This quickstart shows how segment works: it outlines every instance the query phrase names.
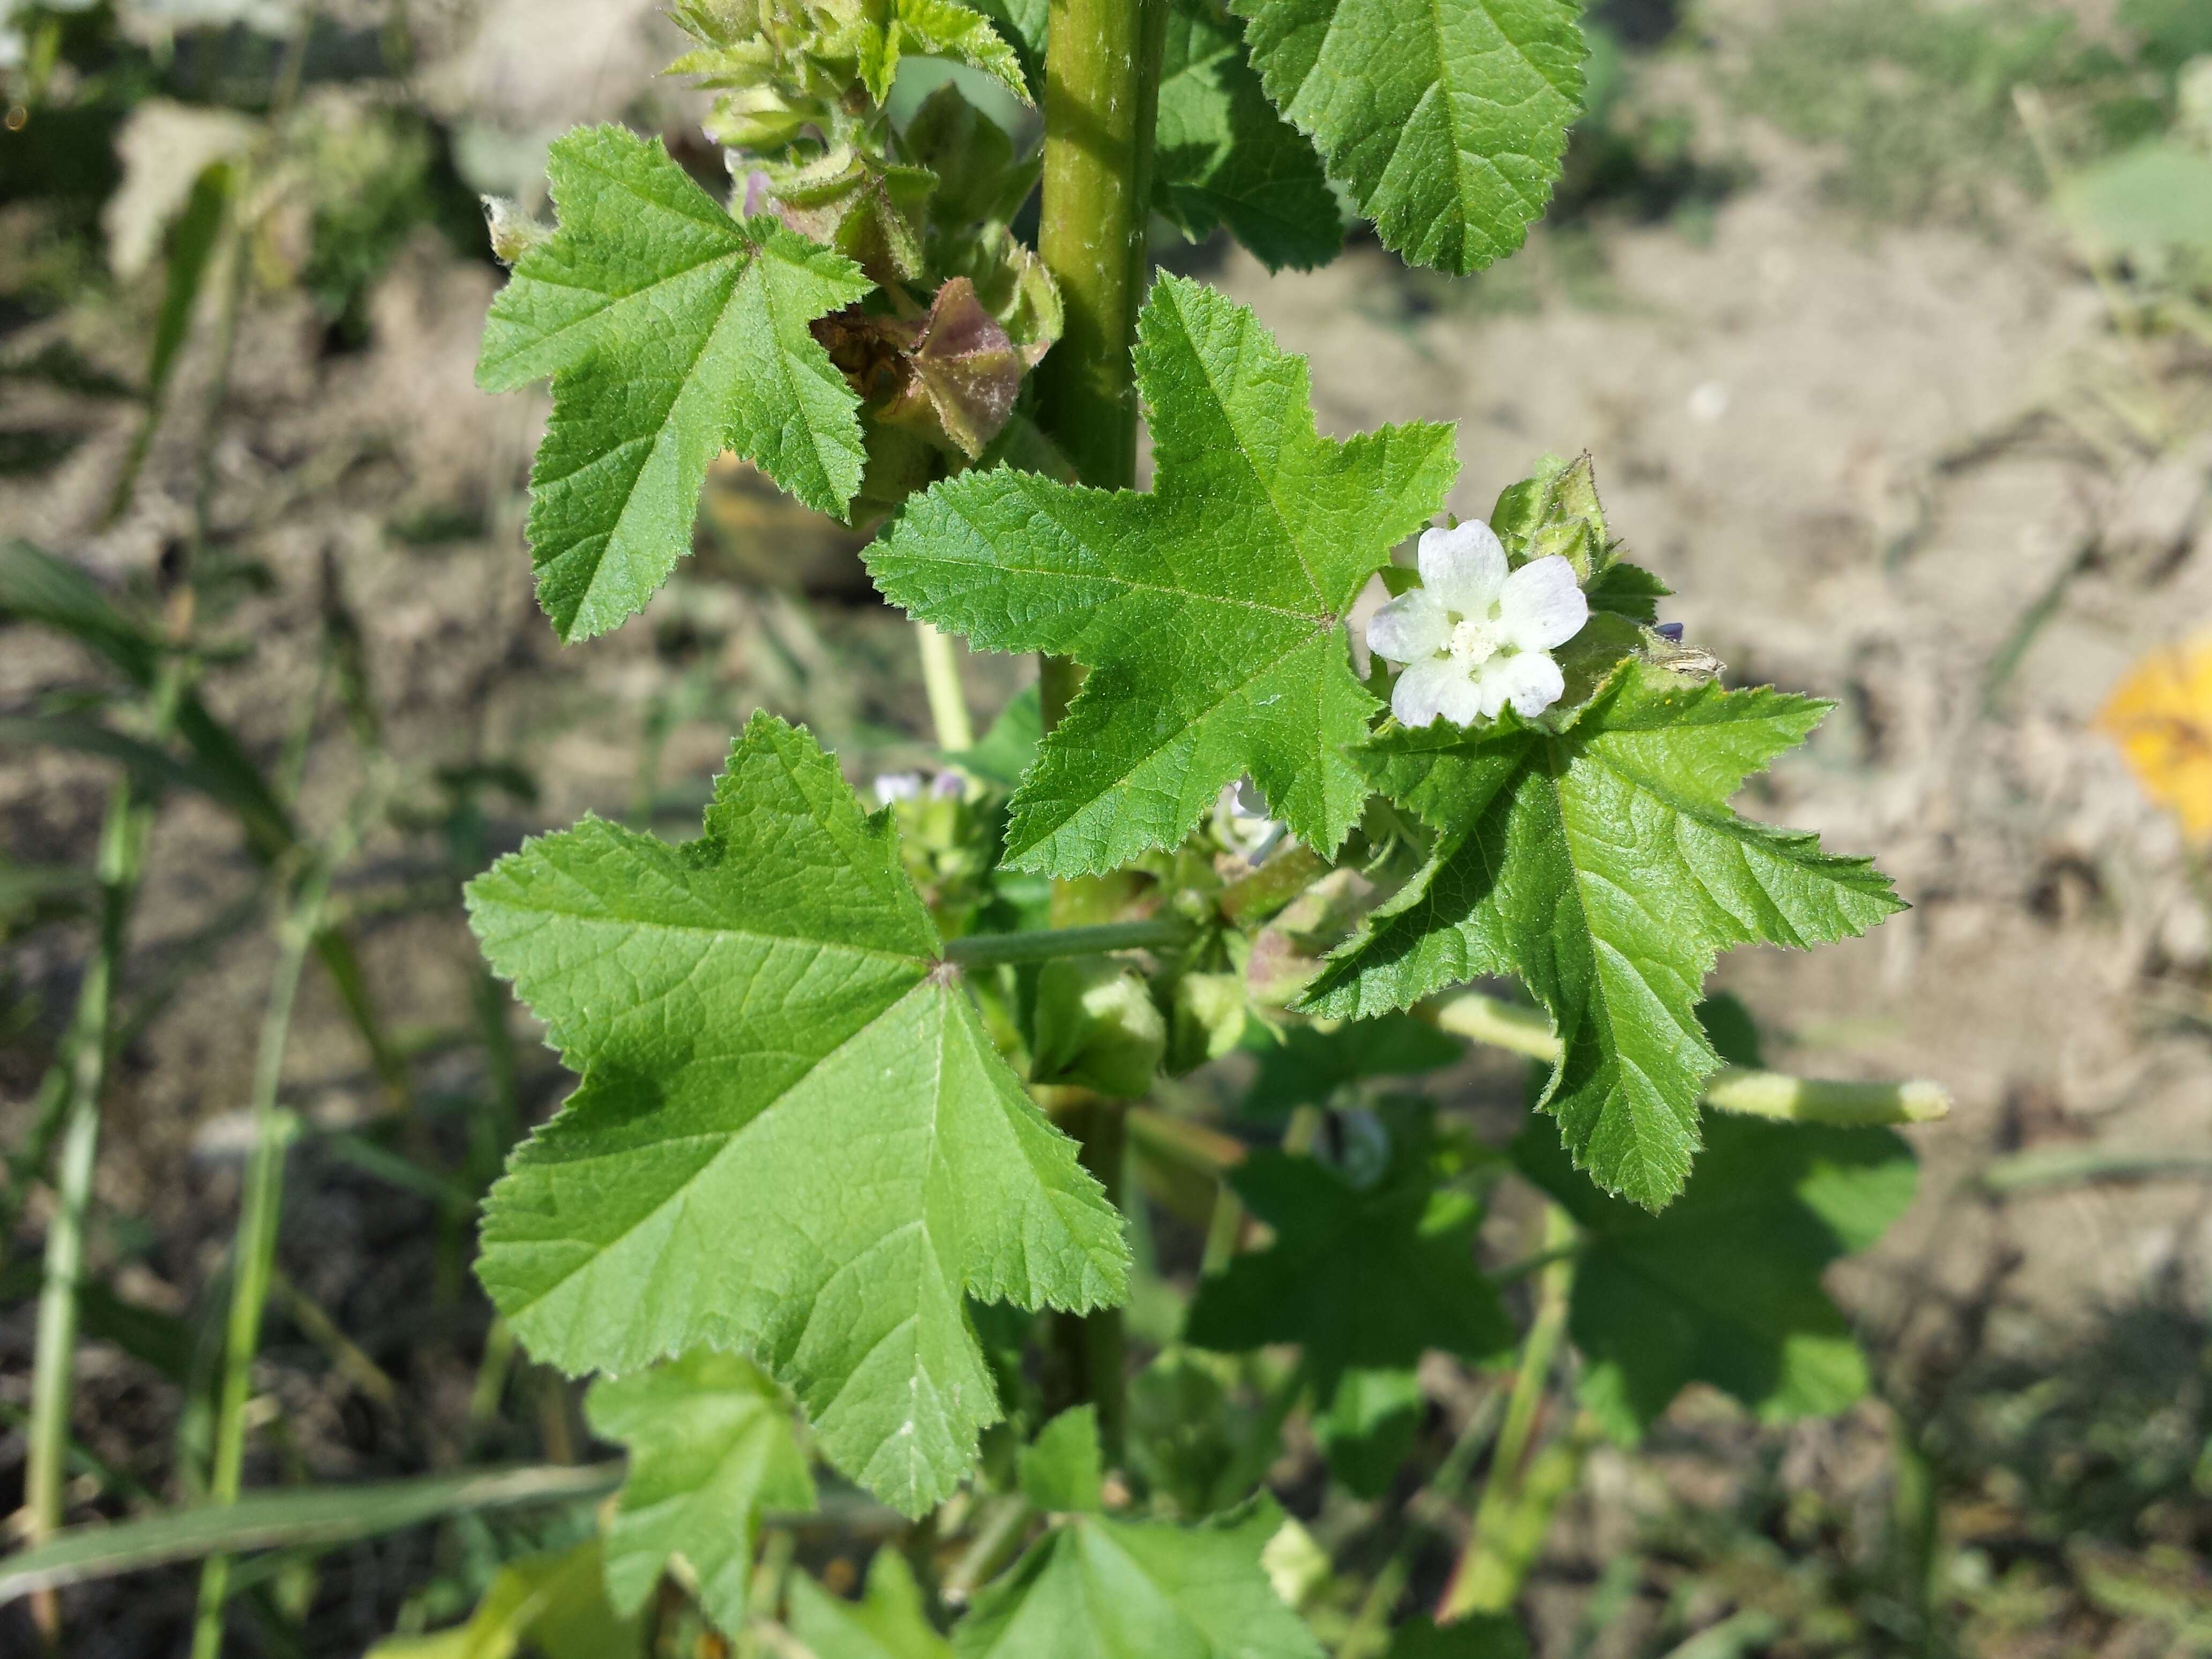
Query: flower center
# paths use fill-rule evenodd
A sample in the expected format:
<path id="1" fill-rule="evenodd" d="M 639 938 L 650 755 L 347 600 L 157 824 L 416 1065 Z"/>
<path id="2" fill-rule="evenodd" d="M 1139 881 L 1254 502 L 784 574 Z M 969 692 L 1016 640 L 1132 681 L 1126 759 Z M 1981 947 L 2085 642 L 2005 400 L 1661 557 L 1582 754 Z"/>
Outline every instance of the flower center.
<path id="1" fill-rule="evenodd" d="M 1469 668 L 1480 665 L 1499 652 L 1504 644 L 1496 618 L 1462 617 L 1453 627 L 1449 647 L 1449 653 L 1455 660 Z"/>

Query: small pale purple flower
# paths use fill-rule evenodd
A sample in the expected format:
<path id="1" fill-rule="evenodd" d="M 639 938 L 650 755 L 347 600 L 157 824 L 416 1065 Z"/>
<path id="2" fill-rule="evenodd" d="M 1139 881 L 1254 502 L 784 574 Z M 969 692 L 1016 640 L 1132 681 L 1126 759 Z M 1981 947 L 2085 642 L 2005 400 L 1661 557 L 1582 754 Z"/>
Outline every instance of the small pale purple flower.
<path id="1" fill-rule="evenodd" d="M 1392 712 L 1407 727 L 1425 726 L 1441 717 L 1462 726 L 1495 718 L 1509 705 L 1524 718 L 1532 718 L 1556 702 L 1565 691 L 1564 676 L 1551 652 L 1581 631 L 1589 611 L 1569 560 L 1551 555 L 1510 571 L 1502 544 L 1486 524 L 1471 520 L 1451 529 L 1430 529 L 1420 537 L 1416 557 L 1423 584 L 1384 604 L 1368 625 L 1367 642 L 1376 655 L 1403 666 L 1392 695 Z"/>

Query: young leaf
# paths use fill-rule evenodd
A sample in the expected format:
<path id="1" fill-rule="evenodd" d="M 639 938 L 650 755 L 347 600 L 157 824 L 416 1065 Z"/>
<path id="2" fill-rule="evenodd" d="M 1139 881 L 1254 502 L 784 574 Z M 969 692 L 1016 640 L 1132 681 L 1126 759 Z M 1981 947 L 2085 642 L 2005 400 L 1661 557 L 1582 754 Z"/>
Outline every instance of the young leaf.
<path id="1" fill-rule="evenodd" d="M 809 322 L 860 299 L 871 287 L 852 263 L 763 218 L 734 220 L 670 159 L 663 147 L 611 125 L 574 130 L 553 143 L 549 168 L 559 229 L 522 256 L 491 309 L 477 366 L 478 385 L 497 392 L 554 375 L 554 412 L 533 467 L 528 531 L 542 604 L 564 641 L 594 636 L 640 611 L 686 550 L 708 465 L 726 447 L 744 453 L 808 506 L 841 514 L 859 484 L 865 459 L 854 395 L 808 330 Z"/>
<path id="2" fill-rule="evenodd" d="M 1283 1112 L 1304 1104 L 1326 1104 L 1337 1090 L 1365 1079 L 1425 1073 L 1455 1063 L 1465 1050 L 1462 1043 L 1424 1019 L 1395 1012 L 1325 1030 L 1305 1024 L 1291 1024 L 1276 1044 L 1264 1049 L 1243 1109 L 1255 1112 Z"/>
<path id="3" fill-rule="evenodd" d="M 1187 1528 L 1158 1522 L 1127 1522 L 1085 1512 L 1048 1531 L 1005 1576 L 985 1589 L 952 1636 L 960 1659 L 1320 1659 L 1321 1650 L 1306 1628 L 1277 1595 L 1260 1561 L 1261 1552 L 1284 1523 L 1280 1510 L 1267 1498 L 1212 1523 Z M 1090 1437 L 1089 1467 L 1097 1468 L 1095 1418 L 1087 1413 L 1065 1413 L 1051 1428 L 1066 1425 L 1069 1439 Z M 1082 1463 L 1079 1449 L 1062 1446 L 1054 1461 Z"/>
<path id="4" fill-rule="evenodd" d="M 1236 1363 L 1180 1345 L 1168 1348 L 1129 1383 L 1127 1448 L 1132 1466 L 1143 1475 L 1153 1499 L 1186 1517 L 1206 1516 L 1235 1506 L 1252 1492 L 1281 1452 L 1281 1419 L 1262 1402 L 1231 1395 L 1222 1377 Z"/>
<path id="5" fill-rule="evenodd" d="M 1023 1449 L 1019 1462 L 1019 1483 L 1024 1496 L 1038 1508 L 1050 1512 L 1091 1512 L 1103 1508 L 1103 1462 L 1095 1407 L 1085 1406 L 1062 1412 L 1046 1425 L 1031 1444 Z"/>
<path id="6" fill-rule="evenodd" d="M 431 1635 L 388 1638 L 371 1647 L 365 1659 L 509 1659 L 527 1645 L 547 1659 L 626 1659 L 643 1654 L 645 1627 L 635 1613 L 619 1614 L 608 1602 L 602 1583 L 600 1540 L 596 1536 L 560 1553 L 520 1557 L 500 1568 L 466 1622 Z"/>
<path id="7" fill-rule="evenodd" d="M 1251 58 L 1278 109 L 1320 147 L 1332 178 L 1346 186 L 1388 246 L 1412 262 L 1467 274 L 1515 251 L 1548 198 L 1583 91 L 1578 0 L 1231 0 L 1231 9 L 1248 19 Z"/>
<path id="8" fill-rule="evenodd" d="M 929 1621 L 921 1591 L 903 1557 L 895 1547 L 878 1547 L 871 1561 L 863 1599 L 855 1604 L 826 1594 L 801 1572 L 789 1579 L 790 1626 L 814 1659 L 952 1659 L 953 1650 Z"/>
<path id="9" fill-rule="evenodd" d="M 1245 55 L 1241 26 L 1222 19 L 1202 0 L 1177 0 L 1169 15 L 1158 97 L 1154 172 L 1154 205 L 1195 241 L 1221 224 L 1271 270 L 1313 268 L 1334 258 L 1342 246 L 1342 214 L 1310 141 L 1275 113 Z"/>
<path id="10" fill-rule="evenodd" d="M 1480 730 L 1438 726 L 1384 734 L 1357 756 L 1376 787 L 1437 833 L 1430 862 L 1328 963 L 1306 994 L 1311 1010 L 1341 1018 L 1375 1015 L 1482 974 L 1517 974 L 1551 1016 L 1564 1052 L 1540 1104 L 1554 1115 L 1576 1164 L 1607 1188 L 1656 1210 L 1680 1192 L 1698 1145 L 1698 1106 L 1704 1079 L 1719 1065 L 1693 1014 L 1701 988 L 1720 948 L 1750 942 L 1803 946 L 1860 933 L 1902 905 L 1869 860 L 1825 855 L 1814 836 L 1742 820 L 1727 805 L 1745 778 L 1807 736 L 1827 706 L 1766 688 L 1739 691 L 1628 663 L 1564 733 L 1525 725 L 1510 715 Z"/>
<path id="11" fill-rule="evenodd" d="M 641 1372 L 599 1381 L 586 1397 L 586 1412 L 595 1433 L 629 1447 L 629 1472 L 605 1535 L 608 1598 L 626 1616 L 641 1609 L 672 1556 L 682 1555 L 696 1575 L 708 1615 L 726 1632 L 740 1629 L 745 1611 L 757 1516 L 761 1509 L 812 1510 L 816 1495 L 807 1464 L 793 1437 L 790 1409 L 773 1381 L 740 1356 L 702 1350 Z"/>
<path id="12" fill-rule="evenodd" d="M 1513 1334 L 1494 1291 L 1474 1261 L 1471 1244 L 1480 1213 L 1472 1198 L 1433 1186 L 1419 1161 L 1401 1156 L 1382 1180 L 1363 1190 L 1316 1158 L 1261 1149 L 1249 1155 L 1231 1178 L 1251 1212 L 1276 1230 L 1275 1242 L 1265 1250 L 1236 1256 L 1224 1273 L 1202 1279 L 1188 1316 L 1184 1339 L 1200 1347 L 1237 1352 L 1276 1342 L 1299 1342 L 1318 1399 L 1328 1407 L 1347 1370 L 1411 1367 L 1431 1348 L 1477 1359 L 1510 1346 Z"/>
<path id="13" fill-rule="evenodd" d="M 957 0 L 894 0 L 889 22 L 879 29 L 870 27 L 864 38 L 860 58 L 863 79 L 874 102 L 884 102 L 902 56 L 946 58 L 960 61 L 996 79 L 1025 104 L 1033 101 L 1022 65 L 1013 47 L 996 31 L 988 15 Z"/>
<path id="14" fill-rule="evenodd" d="M 1044 59 L 1050 0 L 977 0 L 974 9 L 986 15 L 1018 56 L 1029 85 L 1041 88 L 1044 82 Z"/>
<path id="15" fill-rule="evenodd" d="M 1304 362 L 1281 351 L 1250 312 L 1200 285 L 1170 276 L 1157 282 L 1139 322 L 1138 381 L 1150 408 L 1157 483 L 1152 493 L 1100 492 L 1009 470 L 972 471 L 932 486 L 865 555 L 879 588 L 914 614 L 993 649 L 1060 652 L 1094 669 L 1064 720 L 1045 740 L 1012 806 L 1007 863 L 1066 876 L 1110 870 L 1148 848 L 1173 844 L 1212 806 L 1222 786 L 1249 772 L 1297 837 L 1323 852 L 1338 847 L 1364 805 L 1367 787 L 1342 750 L 1364 735 L 1374 702 L 1351 675 L 1342 620 L 1367 577 L 1388 562 L 1391 547 L 1435 514 L 1455 471 L 1450 427 L 1391 427 L 1340 444 L 1315 434 Z"/>
<path id="16" fill-rule="evenodd" d="M 1575 1175 L 1555 1136 L 1534 1121 L 1514 1142 L 1510 1153 L 1520 1170 L 1565 1206 L 1590 1237 L 1577 1266 L 1568 1328 L 1586 1362 L 1583 1395 L 1619 1438 L 1632 1441 L 1693 1380 L 1722 1388 L 1770 1421 L 1843 1410 L 1864 1393 L 1869 1382 L 1863 1356 L 1820 1279 L 1830 1261 L 1872 1244 L 1912 1200 L 1917 1169 L 1911 1149 L 1893 1131 L 1769 1123 L 1715 1113 L 1705 1120 L 1705 1148 L 1680 1198 L 1657 1217 L 1599 1193 Z"/>
<path id="17" fill-rule="evenodd" d="M 829 1460 L 886 1501 L 918 1514 L 951 1490 L 973 1456 L 978 1429 L 999 1415 L 995 1389 L 963 1308 L 963 1297 L 1085 1310 L 1124 1296 L 1127 1257 L 1117 1214 L 993 1048 L 901 864 L 890 816 L 866 817 L 832 762 L 805 732 L 757 714 L 734 748 L 697 842 L 678 848 L 595 819 L 528 843 L 470 885 L 471 917 L 489 960 L 537 1012 L 582 1084 L 559 1115 L 520 1150 L 487 1203 L 478 1276 L 534 1354 L 572 1371 L 628 1370 L 702 1345 L 750 1352 L 799 1395 Z"/>

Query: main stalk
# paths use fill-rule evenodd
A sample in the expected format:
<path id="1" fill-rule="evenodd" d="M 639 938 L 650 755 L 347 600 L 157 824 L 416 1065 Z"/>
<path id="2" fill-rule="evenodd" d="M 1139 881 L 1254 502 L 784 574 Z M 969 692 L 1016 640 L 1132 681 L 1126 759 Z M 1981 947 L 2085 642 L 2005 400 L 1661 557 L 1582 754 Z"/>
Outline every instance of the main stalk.
<path id="1" fill-rule="evenodd" d="M 1146 278 L 1152 161 L 1167 0 L 1051 0 L 1047 53 L 1040 255 L 1058 283 L 1066 312 L 1063 336 L 1040 367 L 1042 422 L 1085 483 L 1105 489 L 1134 485 L 1138 409 L 1132 355 Z M 1109 1310 L 1054 1319 L 1047 1378 L 1050 1405 L 1094 1404 L 1109 1455 L 1119 1452 L 1122 1415 L 1122 1332 L 1119 1312 Z M 1089 1096 L 1061 1103 L 1056 1117 L 1079 1140 L 1084 1163 L 1120 1206 L 1125 1138 L 1121 1103 Z M 1081 680 L 1080 668 L 1048 654 L 1040 660 L 1040 687 L 1045 726 L 1057 724 Z"/>
<path id="2" fill-rule="evenodd" d="M 1039 368 L 1043 425 L 1085 483 L 1105 489 L 1127 489 L 1135 483 L 1137 401 L 1131 353 L 1146 281 L 1152 161 L 1167 0 L 1051 0 L 1046 68 L 1040 255 L 1058 283 L 1065 310 L 1064 333 Z M 1041 665 L 1046 726 L 1055 723 L 1080 680 L 1079 668 L 1048 655 Z"/>

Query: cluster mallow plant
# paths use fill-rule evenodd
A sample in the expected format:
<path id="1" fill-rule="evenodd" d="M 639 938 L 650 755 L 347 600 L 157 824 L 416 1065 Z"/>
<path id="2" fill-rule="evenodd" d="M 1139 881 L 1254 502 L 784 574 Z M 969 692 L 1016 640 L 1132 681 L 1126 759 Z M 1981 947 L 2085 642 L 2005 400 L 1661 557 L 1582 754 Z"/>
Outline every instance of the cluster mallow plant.
<path id="1" fill-rule="evenodd" d="M 551 627 L 579 642 L 635 616 L 685 552 L 705 469 L 734 450 L 807 505 L 876 532 L 863 556 L 884 599 L 912 616 L 941 754 L 863 799 L 809 732 L 762 712 L 737 735 L 697 839 L 678 845 L 594 818 L 524 845 L 470 887 L 475 931 L 580 1080 L 563 1108 L 517 1152 L 483 1212 L 477 1274 L 531 1354 L 592 1384 L 591 1419 L 633 1459 L 592 1559 L 618 1613 L 682 1604 L 759 1652 L 939 1653 L 969 1655 L 1290 1656 L 1493 1651 L 1565 1474 L 1597 1439 L 1634 1440 L 1686 1383 L 1711 1382 L 1767 1418 L 1840 1409 L 1865 1388 L 1865 1366 L 1819 1274 L 1878 1235 L 1912 1192 L 1912 1158 L 1892 1131 L 1927 1095 L 1765 1074 L 1741 1007 L 1700 1001 L 1717 951 L 1747 942 L 1808 947 L 1862 933 L 1900 906 L 1874 866 L 1731 810 L 1740 784 L 1808 735 L 1825 705 L 1773 687 L 1729 688 L 1656 617 L 1665 583 L 1624 558 L 1589 459 L 1541 461 L 1480 520 L 1439 521 L 1462 459 L 1452 426 L 1416 422 L 1335 440 L 1316 430 L 1306 365 L 1224 293 L 1151 268 L 1148 226 L 1234 236 L 1270 268 L 1335 258 L 1351 211 L 1406 260 L 1466 274 L 1512 252 L 1545 202 L 1582 94 L 1583 44 L 1570 0 L 687 0 L 674 13 L 697 45 L 674 69 L 712 90 L 727 179 L 705 187 L 651 140 L 600 125 L 552 145 L 553 226 L 495 216 L 513 276 L 490 312 L 479 378 L 493 392 L 552 379 L 527 534 Z M 1437 1606 L 1401 1611 L 1284 1516 L 1264 1486 L 1291 1418 L 1351 1492 L 1461 1492 L 1471 1466 L 1425 1439 L 1419 1363 L 1437 1352 L 1516 1379 L 1461 1565 Z M 823 1591 L 780 1545 L 830 1481 L 896 1515 L 858 1605 Z M 1528 1127 L 1492 1149 L 1421 1084 L 1475 1037 L 1532 1057 Z M 1037 656 L 1037 684 L 975 737 L 951 641 Z M 1500 1182 L 1533 1186 L 1547 1222 L 1521 1263 L 1479 1260 L 1476 1226 Z M 892 93 L 920 58 L 966 66 L 916 105 Z M 1348 618 L 1375 580 L 1389 588 L 1355 672 Z M 1206 1241 L 1195 1279 L 1162 1271 L 1168 1227 Z M 1154 483 L 1134 489 L 1139 419 L 1150 431 Z"/>

